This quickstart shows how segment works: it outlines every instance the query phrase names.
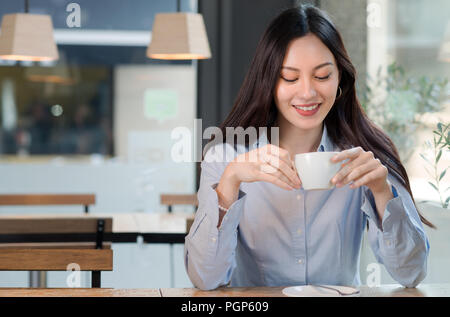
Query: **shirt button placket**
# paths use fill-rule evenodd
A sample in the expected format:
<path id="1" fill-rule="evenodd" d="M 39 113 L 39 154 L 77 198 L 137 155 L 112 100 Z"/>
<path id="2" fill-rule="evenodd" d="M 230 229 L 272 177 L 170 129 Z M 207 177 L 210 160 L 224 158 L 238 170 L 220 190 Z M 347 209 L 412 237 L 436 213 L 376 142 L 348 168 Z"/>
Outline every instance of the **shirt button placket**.
<path id="1" fill-rule="evenodd" d="M 296 228 L 294 226 L 294 235 L 293 239 L 294 247 L 294 255 L 297 266 L 298 277 L 306 283 L 306 274 L 305 257 L 306 255 L 305 232 L 304 228 L 305 224 L 305 207 L 304 194 L 303 189 L 297 192 L 295 199 L 296 204 L 295 213 L 295 221 L 294 221 Z"/>

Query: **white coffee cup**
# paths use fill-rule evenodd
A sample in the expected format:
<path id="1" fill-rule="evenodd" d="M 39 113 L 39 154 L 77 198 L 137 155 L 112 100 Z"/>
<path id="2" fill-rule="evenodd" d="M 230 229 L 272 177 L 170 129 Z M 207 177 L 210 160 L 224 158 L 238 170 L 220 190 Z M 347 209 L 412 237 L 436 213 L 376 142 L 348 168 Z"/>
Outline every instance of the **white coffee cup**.
<path id="1" fill-rule="evenodd" d="M 334 188 L 334 184 L 330 181 L 338 172 L 343 162 L 334 163 L 330 161 L 333 156 L 340 152 L 311 152 L 309 153 L 295 154 L 295 165 L 304 190 L 325 190 Z"/>

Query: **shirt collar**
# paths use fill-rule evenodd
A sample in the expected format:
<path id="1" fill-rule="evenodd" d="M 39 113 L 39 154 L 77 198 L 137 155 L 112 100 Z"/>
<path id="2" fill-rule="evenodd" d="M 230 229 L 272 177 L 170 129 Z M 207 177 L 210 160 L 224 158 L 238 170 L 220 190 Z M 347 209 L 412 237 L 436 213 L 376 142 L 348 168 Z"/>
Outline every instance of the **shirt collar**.
<path id="1" fill-rule="evenodd" d="M 330 152 L 334 151 L 334 146 L 330 138 L 329 137 L 326 126 L 324 123 L 323 127 L 323 131 L 321 141 L 319 146 L 317 149 L 318 152 Z"/>
<path id="2" fill-rule="evenodd" d="M 317 152 L 330 152 L 334 151 L 334 146 L 330 138 L 329 137 L 325 123 L 324 122 L 321 140 L 319 145 L 317 149 Z M 265 131 L 262 131 L 261 135 L 260 136 L 257 141 L 256 141 L 250 146 L 250 150 L 267 145 L 269 142 Z M 267 130 L 270 131 L 270 129 Z"/>

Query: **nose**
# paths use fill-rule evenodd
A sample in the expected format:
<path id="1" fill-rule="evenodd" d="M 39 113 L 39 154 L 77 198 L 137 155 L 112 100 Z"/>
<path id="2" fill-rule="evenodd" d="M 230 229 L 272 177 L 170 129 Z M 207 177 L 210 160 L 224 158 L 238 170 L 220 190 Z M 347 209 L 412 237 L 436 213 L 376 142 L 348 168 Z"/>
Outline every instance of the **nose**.
<path id="1" fill-rule="evenodd" d="M 305 78 L 303 78 L 303 79 L 299 81 L 299 86 L 298 91 L 299 97 L 300 97 L 304 100 L 308 101 L 317 96 L 317 93 L 315 89 L 314 84 L 311 79 Z"/>

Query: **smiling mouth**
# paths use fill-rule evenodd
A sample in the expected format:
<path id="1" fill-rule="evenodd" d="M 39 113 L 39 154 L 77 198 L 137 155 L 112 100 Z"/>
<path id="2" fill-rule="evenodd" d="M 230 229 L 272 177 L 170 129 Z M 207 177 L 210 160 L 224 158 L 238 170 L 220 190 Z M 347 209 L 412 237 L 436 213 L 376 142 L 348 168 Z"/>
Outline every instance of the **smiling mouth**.
<path id="1" fill-rule="evenodd" d="M 309 106 L 301 106 L 293 105 L 294 108 L 305 111 L 311 111 L 316 109 L 322 104 L 320 103 L 316 103 L 316 104 Z"/>

